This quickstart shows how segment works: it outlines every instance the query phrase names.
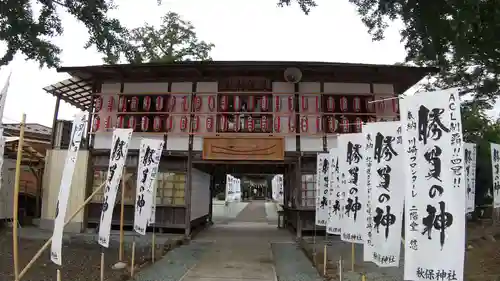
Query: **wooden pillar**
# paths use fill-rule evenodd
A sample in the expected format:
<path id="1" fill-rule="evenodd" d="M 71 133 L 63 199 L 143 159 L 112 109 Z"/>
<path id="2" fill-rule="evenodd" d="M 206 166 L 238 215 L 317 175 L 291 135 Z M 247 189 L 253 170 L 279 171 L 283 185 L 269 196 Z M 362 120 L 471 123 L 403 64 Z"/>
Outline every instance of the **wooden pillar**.
<path id="1" fill-rule="evenodd" d="M 185 199 L 185 236 L 187 239 L 190 238 L 191 230 L 191 212 L 192 176 L 193 139 L 192 133 L 193 131 L 192 121 L 194 117 L 193 110 L 194 112 L 194 104 L 193 102 L 196 97 L 197 83 L 193 81 L 192 88 L 192 93 L 190 97 L 190 105 L 189 128 L 189 133 L 190 131 L 188 147 L 187 166 L 186 182 Z"/>
<path id="2" fill-rule="evenodd" d="M 302 237 L 302 220 L 301 216 L 302 198 L 302 175 L 301 171 L 302 163 L 302 158 L 300 155 L 298 158 L 297 164 L 296 164 L 294 173 L 296 177 L 295 178 L 296 201 L 297 219 L 297 223 L 296 236 L 298 239 Z"/>
<path id="3" fill-rule="evenodd" d="M 211 226 L 213 223 L 213 199 L 215 187 L 215 166 L 212 171 L 212 174 L 210 182 L 210 195 L 209 210 L 209 214 L 208 221 Z"/>

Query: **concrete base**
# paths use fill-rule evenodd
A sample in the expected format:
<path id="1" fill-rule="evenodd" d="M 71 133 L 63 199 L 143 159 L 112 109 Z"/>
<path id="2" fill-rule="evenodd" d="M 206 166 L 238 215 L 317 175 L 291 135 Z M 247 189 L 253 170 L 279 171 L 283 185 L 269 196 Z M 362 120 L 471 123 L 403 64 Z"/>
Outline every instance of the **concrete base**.
<path id="1" fill-rule="evenodd" d="M 67 233 L 82 233 L 84 229 L 83 224 L 82 222 L 71 222 L 64 227 L 64 232 Z M 54 220 L 52 219 L 40 219 L 39 224 L 39 228 L 43 230 L 48 230 L 52 231 L 54 226 Z"/>

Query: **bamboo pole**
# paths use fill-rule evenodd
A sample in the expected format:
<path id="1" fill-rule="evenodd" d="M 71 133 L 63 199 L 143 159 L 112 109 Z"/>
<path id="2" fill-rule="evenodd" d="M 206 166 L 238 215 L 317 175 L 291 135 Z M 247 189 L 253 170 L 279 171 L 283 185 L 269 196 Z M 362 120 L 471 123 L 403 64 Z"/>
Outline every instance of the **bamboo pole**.
<path id="1" fill-rule="evenodd" d="M 101 253 L 100 268 L 100 281 L 104 281 L 104 253 Z"/>
<path id="2" fill-rule="evenodd" d="M 152 254 L 152 261 L 154 264 L 155 260 L 155 253 L 156 249 L 155 236 L 155 227 L 153 226 L 152 243 L 152 251 L 151 256 Z"/>
<path id="3" fill-rule="evenodd" d="M 133 241 L 132 245 L 132 249 L 131 266 L 131 276 L 133 279 L 134 275 L 135 259 L 135 247 L 136 243 L 137 242 Z"/>
<path id="4" fill-rule="evenodd" d="M 30 261 L 19 274 L 18 278 L 16 281 L 21 279 L 32 266 L 41 255 L 48 247 L 51 243 L 52 239 L 52 236 L 40 249 L 33 257 Z M 79 207 L 69 218 L 64 225 L 65 226 L 79 213 L 83 210 L 83 209 L 100 190 L 105 186 L 106 182 L 103 182 Z"/>
<path id="5" fill-rule="evenodd" d="M 351 243 L 351 269 L 354 273 L 355 261 L 355 244 L 353 243 Z"/>
<path id="6" fill-rule="evenodd" d="M 124 212 L 125 192 L 125 177 L 122 178 L 121 186 L 122 184 L 121 193 L 121 197 L 120 216 L 120 222 L 119 251 L 119 261 L 123 261 L 124 245 Z"/>
<path id="7" fill-rule="evenodd" d="M 325 243 L 324 248 L 324 253 L 323 257 L 324 261 L 323 266 L 323 275 L 326 276 L 327 266 L 327 246 Z"/>
<path id="8" fill-rule="evenodd" d="M 58 268 L 56 273 L 57 277 L 56 275 L 57 281 L 61 281 L 61 273 L 59 269 Z"/>
<path id="9" fill-rule="evenodd" d="M 22 114 L 22 119 L 20 125 L 20 132 L 17 149 L 16 170 L 15 175 L 15 179 L 13 205 L 13 230 L 12 234 L 13 244 L 13 255 L 14 271 L 15 281 L 20 280 L 19 271 L 18 243 L 18 225 L 19 221 L 18 217 L 19 195 L 20 183 L 21 163 L 23 154 L 24 132 L 25 128 L 26 114 Z"/>

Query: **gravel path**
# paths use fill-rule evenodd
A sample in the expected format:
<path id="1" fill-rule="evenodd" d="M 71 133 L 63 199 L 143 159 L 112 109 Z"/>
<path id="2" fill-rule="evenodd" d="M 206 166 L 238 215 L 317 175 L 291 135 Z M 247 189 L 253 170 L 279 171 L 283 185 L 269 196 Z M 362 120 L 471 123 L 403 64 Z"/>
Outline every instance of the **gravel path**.
<path id="1" fill-rule="evenodd" d="M 271 245 L 278 281 L 318 281 L 323 280 L 319 275 L 316 269 L 312 265 L 298 245 L 294 243 L 273 243 Z"/>

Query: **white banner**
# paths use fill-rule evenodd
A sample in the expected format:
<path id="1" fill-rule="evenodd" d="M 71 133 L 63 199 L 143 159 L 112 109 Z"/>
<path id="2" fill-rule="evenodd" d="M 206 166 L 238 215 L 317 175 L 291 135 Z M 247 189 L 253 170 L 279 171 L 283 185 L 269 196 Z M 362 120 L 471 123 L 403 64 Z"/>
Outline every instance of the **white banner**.
<path id="1" fill-rule="evenodd" d="M 401 122 L 379 122 L 370 125 L 366 132 L 371 131 L 366 135 L 372 138 L 368 141 L 373 143 L 373 148 L 368 149 L 366 156 L 369 155 L 373 158 L 366 164 L 371 165 L 370 177 L 371 193 L 372 199 L 370 203 L 371 207 L 372 225 L 371 237 L 372 245 L 372 261 L 380 267 L 398 267 L 399 263 L 400 255 L 404 198 L 405 169 L 403 167 L 404 154 L 401 132 Z"/>
<path id="2" fill-rule="evenodd" d="M 142 138 L 140 145 L 138 169 L 137 174 L 134 225 L 134 231 L 145 236 L 148 223 L 151 219 L 151 209 L 153 205 L 152 201 L 156 198 L 156 194 L 153 195 L 154 187 L 154 183 L 156 179 L 159 164 L 162 153 L 164 142 L 163 140 Z"/>
<path id="3" fill-rule="evenodd" d="M 234 177 L 228 174 L 226 176 L 226 192 L 225 201 L 228 203 L 233 202 L 235 197 L 234 184 L 233 182 L 234 178 Z"/>
<path id="4" fill-rule="evenodd" d="M 329 187 L 328 210 L 327 233 L 336 235 L 340 235 L 341 233 L 342 207 L 343 201 L 345 194 L 340 187 L 339 170 L 339 159 L 337 151 L 335 148 L 330 150 L 329 155 L 331 165 L 329 171 Z"/>
<path id="5" fill-rule="evenodd" d="M 491 151 L 491 158 L 492 172 L 493 182 L 492 180 L 493 187 L 492 194 L 493 198 L 493 202 L 494 208 L 499 208 L 500 206 L 500 144 L 490 143 Z"/>
<path id="6" fill-rule="evenodd" d="M 122 176 L 129 145 L 133 131 L 132 129 L 114 129 L 112 139 L 112 145 L 110 151 L 110 157 L 106 183 L 104 189 L 104 201 L 103 201 L 101 217 L 99 228 L 99 236 L 98 243 L 104 247 L 109 247 L 109 241 L 111 226 L 113 211 L 119 186 Z"/>
<path id="7" fill-rule="evenodd" d="M 466 213 L 474 212 L 475 208 L 475 195 L 476 173 L 476 162 L 477 148 L 476 144 L 472 143 L 464 143 L 464 150 L 465 166 L 466 188 Z"/>
<path id="8" fill-rule="evenodd" d="M 330 170 L 329 169 L 330 164 L 329 153 L 318 153 L 317 156 L 316 193 L 316 205 L 315 217 L 316 225 L 321 226 L 326 226 L 328 218 L 328 196 L 329 174 Z"/>
<path id="9" fill-rule="evenodd" d="M 365 182 L 366 187 L 365 224 L 365 231 L 363 253 L 363 261 L 368 262 L 373 261 L 373 245 L 372 234 L 373 226 L 372 203 L 372 190 L 373 186 L 372 177 L 373 155 L 374 141 L 375 137 L 374 135 L 375 131 L 371 128 L 377 123 L 367 123 L 362 127 L 362 131 L 365 136 L 364 156 L 364 163 L 365 161 L 364 170 L 364 176 L 366 180 Z"/>
<path id="10" fill-rule="evenodd" d="M 153 198 L 151 202 L 151 215 L 148 223 L 150 224 L 148 225 L 152 225 L 155 223 L 156 219 L 156 206 L 157 192 L 158 182 L 158 178 L 156 178 L 153 183 Z"/>
<path id="11" fill-rule="evenodd" d="M 281 175 L 276 175 L 273 177 L 272 184 L 273 199 L 278 203 L 280 204 L 284 204 L 283 182 L 283 175 L 279 174 Z"/>
<path id="12" fill-rule="evenodd" d="M 7 96 L 10 85 L 10 81 L 12 72 L 11 72 L 8 77 L 6 82 L 0 93 L 0 147 L 0 189 L 2 188 L 3 184 L 3 172 L 2 174 L 3 168 L 2 170 L 4 160 L 5 142 L 5 138 L 3 134 L 4 130 L 3 129 L 3 117 L 5 106 Z"/>
<path id="13" fill-rule="evenodd" d="M 84 128 L 86 124 L 86 117 L 83 113 L 76 115 L 73 122 L 71 136 L 61 180 L 59 189 L 58 200 L 56 204 L 56 212 L 54 222 L 54 226 L 51 247 L 51 261 L 58 265 L 62 265 L 62 242 L 65 219 L 72 181 L 82 137 L 84 133 Z"/>
<path id="14" fill-rule="evenodd" d="M 339 168 L 341 188 L 346 194 L 343 209 L 344 214 L 342 219 L 341 236 L 341 240 L 344 241 L 363 244 L 364 239 L 365 230 L 366 224 L 365 210 L 366 198 L 366 190 L 365 185 L 366 177 L 362 176 L 364 169 L 364 162 L 363 155 L 365 143 L 365 135 L 362 133 L 350 134 L 340 135 L 337 140 L 339 157 Z"/>
<path id="15" fill-rule="evenodd" d="M 463 281 L 465 242 L 465 181 L 463 141 L 461 127 L 460 101 L 457 89 L 450 89 L 441 91 L 420 93 L 400 100 L 400 108 L 403 132 L 403 143 L 405 154 L 406 183 L 404 185 L 406 190 L 405 213 L 405 253 L 404 280 L 419 281 L 441 279 Z"/>

